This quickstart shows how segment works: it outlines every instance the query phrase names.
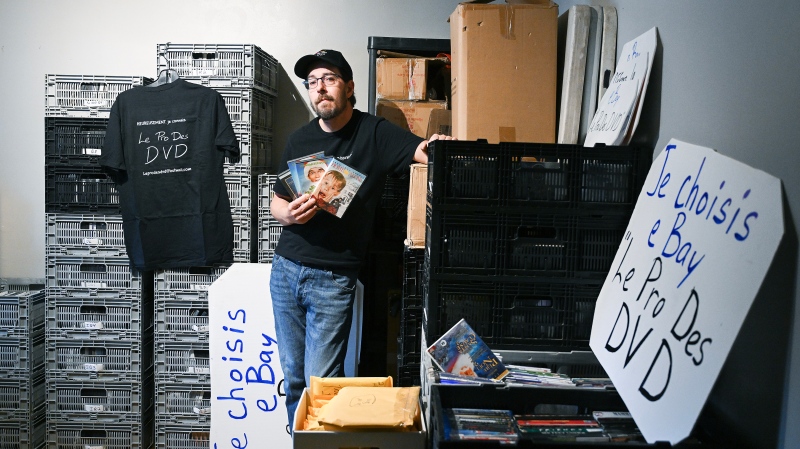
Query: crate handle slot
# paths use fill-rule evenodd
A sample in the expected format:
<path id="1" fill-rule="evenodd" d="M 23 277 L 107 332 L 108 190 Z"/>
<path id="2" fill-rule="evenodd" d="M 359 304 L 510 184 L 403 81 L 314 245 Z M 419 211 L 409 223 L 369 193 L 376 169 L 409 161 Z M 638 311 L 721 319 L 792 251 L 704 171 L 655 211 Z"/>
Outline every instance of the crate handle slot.
<path id="1" fill-rule="evenodd" d="M 106 306 L 90 305 L 84 305 L 80 307 L 80 314 L 106 314 Z"/>
<path id="2" fill-rule="evenodd" d="M 208 317 L 208 309 L 200 309 L 194 308 L 189 310 L 189 316 L 196 317 Z"/>
<path id="3" fill-rule="evenodd" d="M 83 230 L 107 230 L 107 223 L 105 222 L 81 222 L 80 225 L 80 229 Z"/>
<path id="4" fill-rule="evenodd" d="M 545 239 L 552 240 L 557 238 L 558 232 L 555 227 L 543 227 L 522 225 L 517 228 L 516 231 L 515 239 Z"/>
<path id="5" fill-rule="evenodd" d="M 538 309 L 545 308 L 552 308 L 553 304 L 553 299 L 549 297 L 534 297 L 530 298 L 518 298 L 514 300 L 514 308 Z"/>
<path id="6" fill-rule="evenodd" d="M 80 271 L 83 272 L 92 272 L 103 273 L 107 272 L 107 266 L 103 264 L 81 264 L 80 267 Z"/>
<path id="7" fill-rule="evenodd" d="M 192 58 L 195 59 L 201 59 L 208 60 L 217 59 L 217 53 L 215 52 L 192 52 Z"/>
<path id="8" fill-rule="evenodd" d="M 106 91 L 107 87 L 106 83 L 86 82 L 82 82 L 80 85 L 80 91 Z"/>
<path id="9" fill-rule="evenodd" d="M 107 353 L 106 348 L 100 347 L 82 347 L 80 351 L 81 356 L 82 355 L 101 356 L 105 356 Z"/>
<path id="10" fill-rule="evenodd" d="M 107 390 L 103 389 L 93 388 L 82 388 L 81 391 L 81 397 L 108 397 Z"/>
<path id="11" fill-rule="evenodd" d="M 188 274 L 193 275 L 212 275 L 213 273 L 213 267 L 189 267 L 188 272 Z"/>
<path id="12" fill-rule="evenodd" d="M 101 438 L 105 439 L 107 434 L 105 430 L 87 429 L 82 429 L 80 435 L 81 438 Z"/>
<path id="13" fill-rule="evenodd" d="M 210 358 L 210 354 L 209 350 L 192 350 L 190 354 L 190 358 L 203 358 L 207 359 Z"/>

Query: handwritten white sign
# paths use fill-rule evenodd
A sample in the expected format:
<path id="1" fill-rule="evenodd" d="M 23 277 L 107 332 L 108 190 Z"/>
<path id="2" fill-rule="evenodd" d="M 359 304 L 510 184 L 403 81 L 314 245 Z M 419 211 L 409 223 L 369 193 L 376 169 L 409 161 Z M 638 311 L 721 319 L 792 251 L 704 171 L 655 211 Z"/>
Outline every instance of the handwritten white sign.
<path id="1" fill-rule="evenodd" d="M 283 385 L 283 375 L 280 364 L 269 290 L 270 264 L 234 264 L 216 281 L 209 287 L 209 340 L 211 375 L 211 418 L 210 449 L 291 448 L 292 442 L 287 428 L 288 424 Z"/>
<path id="2" fill-rule="evenodd" d="M 590 124 L 584 145 L 586 147 L 592 147 L 597 143 L 603 143 L 607 145 L 620 145 L 625 137 L 639 92 L 638 86 L 641 80 L 631 79 L 614 85 L 607 89 Z"/>
<path id="3" fill-rule="evenodd" d="M 629 75 L 629 79 L 635 79 L 639 80 L 638 94 L 631 121 L 626 135 L 623 144 L 628 144 L 638 124 L 655 54 L 656 54 L 657 38 L 657 29 L 654 27 L 623 46 L 618 63 L 630 71 L 622 74 L 617 70 L 612 81 L 624 81 L 620 76 Z"/>
<path id="4" fill-rule="evenodd" d="M 675 444 L 689 435 L 760 287 L 783 233 L 783 223 L 780 180 L 708 149 L 673 139 L 655 160 L 639 197 L 627 230 L 598 299 L 593 324 L 590 346 L 612 380 L 648 442 L 665 441 Z"/>

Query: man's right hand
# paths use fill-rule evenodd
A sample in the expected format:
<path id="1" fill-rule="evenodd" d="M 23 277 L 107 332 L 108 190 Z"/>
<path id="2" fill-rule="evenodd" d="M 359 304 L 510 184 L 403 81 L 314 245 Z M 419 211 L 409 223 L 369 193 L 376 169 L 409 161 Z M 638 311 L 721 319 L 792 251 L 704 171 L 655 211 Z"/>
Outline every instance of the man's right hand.
<path id="1" fill-rule="evenodd" d="M 305 194 L 290 202 L 278 196 L 274 196 L 271 202 L 271 212 L 274 218 L 284 226 L 295 224 L 304 224 L 316 214 L 317 210 L 315 199 L 310 194 Z"/>

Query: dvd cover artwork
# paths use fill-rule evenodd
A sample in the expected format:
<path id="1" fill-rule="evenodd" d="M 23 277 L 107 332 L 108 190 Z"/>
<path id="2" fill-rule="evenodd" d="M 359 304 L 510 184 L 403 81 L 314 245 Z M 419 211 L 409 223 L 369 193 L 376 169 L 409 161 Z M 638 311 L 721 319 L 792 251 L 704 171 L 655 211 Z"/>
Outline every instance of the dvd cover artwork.
<path id="1" fill-rule="evenodd" d="M 320 178 L 316 186 L 310 192 L 316 201 L 317 207 L 340 218 L 341 218 L 355 197 L 356 194 L 367 176 L 334 158 L 328 161 L 326 169 Z"/>
<path id="2" fill-rule="evenodd" d="M 295 190 L 299 196 L 303 194 L 312 192 L 321 178 L 326 169 L 330 158 L 326 157 L 323 152 L 319 152 L 313 154 L 290 160 L 287 163 L 293 181 L 295 186 Z"/>
<path id="3" fill-rule="evenodd" d="M 426 350 L 439 370 L 444 372 L 476 377 L 481 377 L 491 379 L 501 379 L 507 375 L 508 371 L 504 365 L 468 324 L 463 318 Z"/>

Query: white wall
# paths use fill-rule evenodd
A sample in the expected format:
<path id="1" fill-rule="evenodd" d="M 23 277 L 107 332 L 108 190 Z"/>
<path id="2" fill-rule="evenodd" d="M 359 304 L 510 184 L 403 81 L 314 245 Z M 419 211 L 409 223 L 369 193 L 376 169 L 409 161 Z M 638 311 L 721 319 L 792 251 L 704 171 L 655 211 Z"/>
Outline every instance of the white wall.
<path id="1" fill-rule="evenodd" d="M 369 36 L 449 38 L 448 18 L 458 0 L 329 0 L 324 2 L 307 0 L 185 0 L 120 2 L 103 0 L 0 0 L 0 193 L 0 277 L 44 277 L 44 197 L 44 74 L 97 75 L 133 75 L 156 76 L 156 45 L 162 43 L 256 44 L 282 64 L 274 144 L 281 151 L 288 133 L 309 119 L 305 90 L 293 74 L 293 65 L 299 57 L 327 47 L 342 51 L 353 68 L 359 109 L 367 110 L 368 57 L 367 44 Z"/>

